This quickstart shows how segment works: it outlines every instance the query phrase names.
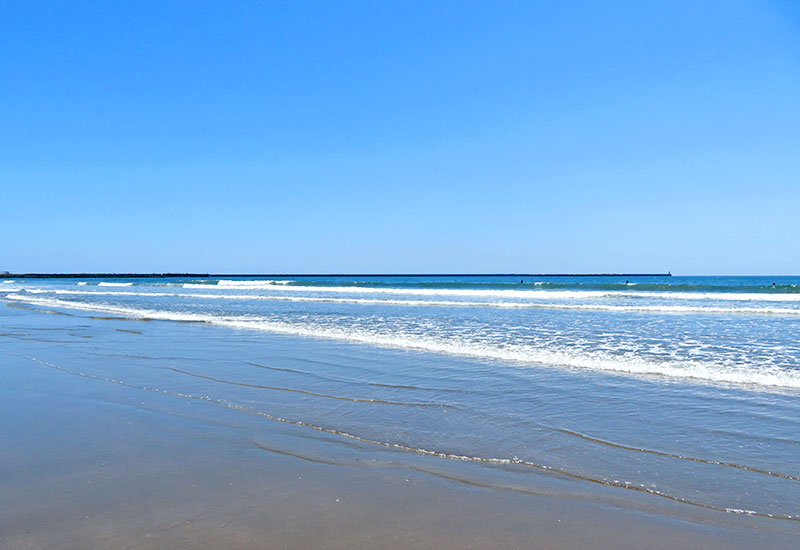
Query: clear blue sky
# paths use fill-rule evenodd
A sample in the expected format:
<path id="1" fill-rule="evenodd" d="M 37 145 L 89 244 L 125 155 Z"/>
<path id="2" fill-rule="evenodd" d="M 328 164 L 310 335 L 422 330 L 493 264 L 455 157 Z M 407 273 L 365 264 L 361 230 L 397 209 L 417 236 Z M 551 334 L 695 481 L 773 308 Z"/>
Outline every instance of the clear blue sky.
<path id="1" fill-rule="evenodd" d="M 409 272 L 671 271 L 686 274 L 800 274 L 800 4 L 791 1 L 471 2 L 62 2 L 4 1 L 0 18 L 0 271 Z"/>

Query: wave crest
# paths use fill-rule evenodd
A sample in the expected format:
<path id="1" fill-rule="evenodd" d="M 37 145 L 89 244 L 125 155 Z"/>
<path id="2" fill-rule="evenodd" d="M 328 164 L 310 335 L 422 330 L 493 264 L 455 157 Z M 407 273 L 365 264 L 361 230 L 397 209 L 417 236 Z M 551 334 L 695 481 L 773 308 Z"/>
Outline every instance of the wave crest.
<path id="1" fill-rule="evenodd" d="M 385 333 L 354 328 L 333 327 L 309 324 L 305 325 L 282 322 L 251 316 L 229 316 L 91 304 L 16 294 L 10 294 L 9 298 L 40 305 L 101 312 L 129 317 L 174 321 L 201 322 L 214 325 L 315 338 L 324 338 L 383 347 L 410 349 L 439 353 L 546 366 L 573 368 L 633 375 L 653 375 L 715 383 L 724 383 L 764 387 L 800 389 L 800 371 L 761 366 L 757 364 L 736 366 L 691 360 L 656 360 L 627 356 L 615 356 L 608 353 L 544 349 L 525 344 L 497 345 L 479 343 L 457 338 L 449 339 L 398 333 Z"/>

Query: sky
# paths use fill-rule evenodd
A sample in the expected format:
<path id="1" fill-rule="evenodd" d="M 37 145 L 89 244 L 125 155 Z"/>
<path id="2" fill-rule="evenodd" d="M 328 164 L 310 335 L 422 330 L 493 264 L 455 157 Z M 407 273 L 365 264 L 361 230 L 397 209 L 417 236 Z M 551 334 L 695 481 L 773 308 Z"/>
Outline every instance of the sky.
<path id="1" fill-rule="evenodd" d="M 671 272 L 675 274 L 800 274 L 800 4 L 790 1 L 726 1 L 324 2 L 104 2 L 4 1 L 0 34 L 0 268 L 13 272 L 413 273 L 582 272 Z"/>

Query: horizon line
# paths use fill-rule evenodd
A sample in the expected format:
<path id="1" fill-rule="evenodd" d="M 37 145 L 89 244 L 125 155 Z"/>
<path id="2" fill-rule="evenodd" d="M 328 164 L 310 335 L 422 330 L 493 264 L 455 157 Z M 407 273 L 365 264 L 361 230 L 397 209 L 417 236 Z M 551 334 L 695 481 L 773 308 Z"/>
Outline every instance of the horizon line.
<path id="1" fill-rule="evenodd" d="M 671 272 L 663 273 L 617 273 L 613 272 L 597 273 L 455 273 L 210 273 L 170 272 L 158 273 L 108 272 L 36 273 L 14 273 L 2 272 L 0 278 L 149 278 L 171 278 L 192 277 L 205 278 L 228 277 L 392 277 L 527 277 L 672 277 Z"/>

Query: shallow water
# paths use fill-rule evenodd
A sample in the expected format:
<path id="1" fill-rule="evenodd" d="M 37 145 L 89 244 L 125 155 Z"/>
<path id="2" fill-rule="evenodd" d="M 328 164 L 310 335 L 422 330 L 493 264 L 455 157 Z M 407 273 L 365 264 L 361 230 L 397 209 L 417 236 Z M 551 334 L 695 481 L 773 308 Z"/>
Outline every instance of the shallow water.
<path id="1" fill-rule="evenodd" d="M 0 358 L 47 372 L 110 398 L 108 392 L 128 391 L 177 403 L 193 401 L 242 419 L 252 429 L 265 423 L 292 431 L 277 448 L 269 437 L 254 442 L 265 449 L 318 461 L 341 462 L 343 450 L 354 444 L 361 453 L 390 454 L 383 460 L 506 491 L 550 492 L 601 501 L 617 508 L 721 522 L 755 521 L 748 529 L 800 533 L 800 302 L 796 278 L 699 278 L 629 279 L 628 285 L 613 278 L 529 280 L 502 278 L 335 278 L 300 280 L 22 280 L 0 284 L 0 295 L 7 305 L 0 317 Z M 18 371 L 8 385 L 25 384 Z M 309 437 L 317 441 L 310 448 L 301 442 Z"/>

